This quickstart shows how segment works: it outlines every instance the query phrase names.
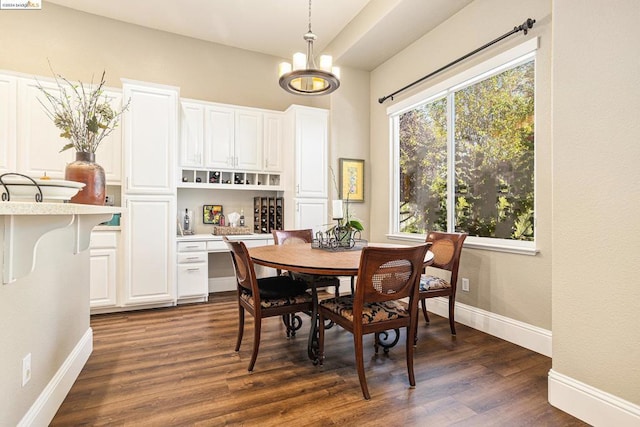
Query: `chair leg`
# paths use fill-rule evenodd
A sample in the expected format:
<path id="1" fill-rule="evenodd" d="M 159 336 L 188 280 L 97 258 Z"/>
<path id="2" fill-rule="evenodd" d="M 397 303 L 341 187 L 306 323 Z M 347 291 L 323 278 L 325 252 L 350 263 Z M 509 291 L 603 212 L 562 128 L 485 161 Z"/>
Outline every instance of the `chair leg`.
<path id="1" fill-rule="evenodd" d="M 421 306 L 423 315 L 426 323 L 429 324 L 430 322 L 426 307 L 426 299 L 422 299 L 421 302 Z"/>
<path id="2" fill-rule="evenodd" d="M 355 293 L 355 276 L 351 276 L 350 282 L 351 288 L 351 295 L 354 295 Z"/>
<path id="3" fill-rule="evenodd" d="M 324 357 L 324 347 L 325 331 L 324 316 L 320 313 L 318 313 L 318 362 L 321 367 L 323 365 Z"/>
<path id="4" fill-rule="evenodd" d="M 363 339 L 362 335 L 354 334 L 354 343 L 356 362 L 357 370 L 362 391 L 363 395 L 366 400 L 370 400 L 370 396 L 367 385 L 366 380 L 364 368 L 363 347 Z"/>
<path id="5" fill-rule="evenodd" d="M 415 376 L 413 363 L 414 355 L 414 344 L 416 340 L 416 336 L 415 331 L 417 328 L 412 324 L 407 327 L 406 334 L 407 334 L 406 343 L 406 359 L 410 386 L 413 388 L 416 384 L 415 380 Z M 415 323 L 417 326 L 417 321 Z"/>
<path id="6" fill-rule="evenodd" d="M 239 306 L 239 324 L 236 344 L 235 351 L 238 352 L 240 348 L 243 336 L 244 326 L 245 312 L 244 308 L 240 305 Z"/>
<path id="7" fill-rule="evenodd" d="M 455 306 L 455 300 L 454 298 L 451 294 L 449 297 L 449 320 L 451 332 L 451 334 L 455 336 L 456 335 L 455 324 L 454 312 Z"/>
<path id="8" fill-rule="evenodd" d="M 251 358 L 248 369 L 249 372 L 252 372 L 257 358 L 260 343 L 261 331 L 261 318 L 255 316 L 254 321 L 254 335 L 253 350 Z"/>

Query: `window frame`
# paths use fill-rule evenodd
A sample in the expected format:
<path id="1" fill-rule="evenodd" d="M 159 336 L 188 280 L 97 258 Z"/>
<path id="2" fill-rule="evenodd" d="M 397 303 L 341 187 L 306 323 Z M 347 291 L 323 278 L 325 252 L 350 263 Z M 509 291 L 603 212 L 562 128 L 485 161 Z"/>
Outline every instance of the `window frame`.
<path id="1" fill-rule="evenodd" d="M 539 46 L 539 38 L 531 39 L 461 72 L 414 95 L 387 108 L 387 113 L 389 120 L 389 167 L 391 187 L 389 203 L 390 209 L 389 221 L 387 238 L 391 240 L 400 240 L 414 242 L 423 242 L 426 236 L 422 234 L 404 233 L 399 232 L 399 177 L 400 173 L 399 150 L 399 118 L 401 114 L 420 106 L 442 98 L 447 98 L 447 109 L 455 108 L 451 100 L 455 92 L 518 65 L 534 60 L 534 78 L 535 80 L 536 52 Z M 534 241 L 528 241 L 472 236 L 467 236 L 464 247 L 530 255 L 535 255 L 538 251 L 536 244 L 537 211 L 536 178 L 536 154 L 534 151 Z M 455 169 L 454 158 L 453 124 L 450 120 L 448 124 L 447 161 L 447 180 L 448 188 L 454 188 L 454 177 L 452 173 Z M 455 210 L 450 207 L 447 213 L 447 229 L 453 229 Z M 537 131 L 537 119 L 534 124 L 534 135 Z"/>

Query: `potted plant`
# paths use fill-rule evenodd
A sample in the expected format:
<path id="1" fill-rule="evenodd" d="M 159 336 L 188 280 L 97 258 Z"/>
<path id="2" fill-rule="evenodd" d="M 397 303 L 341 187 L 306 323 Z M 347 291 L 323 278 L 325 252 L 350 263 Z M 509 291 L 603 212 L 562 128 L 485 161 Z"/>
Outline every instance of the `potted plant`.
<path id="1" fill-rule="evenodd" d="M 60 152 L 70 149 L 76 149 L 76 160 L 68 165 L 65 170 L 65 179 L 85 183 L 85 187 L 72 198 L 70 202 L 86 204 L 104 205 L 106 192 L 106 182 L 104 170 L 100 165 L 95 162 L 95 153 L 103 139 L 109 135 L 118 125 L 122 114 L 128 107 L 129 102 L 119 111 L 113 109 L 104 93 L 105 75 L 103 71 L 99 84 L 86 86 L 82 83 L 74 84 L 62 76 L 54 74 L 58 94 L 53 93 L 38 82 L 37 87 L 46 98 L 40 102 L 47 114 L 57 128 L 61 130 L 60 136 L 70 141 L 61 148 Z"/>

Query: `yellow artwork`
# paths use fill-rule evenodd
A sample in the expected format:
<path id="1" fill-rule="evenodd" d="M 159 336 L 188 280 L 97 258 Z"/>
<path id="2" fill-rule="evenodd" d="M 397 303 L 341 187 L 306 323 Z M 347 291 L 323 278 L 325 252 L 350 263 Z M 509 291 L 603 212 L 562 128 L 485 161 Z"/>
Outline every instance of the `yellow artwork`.
<path id="1" fill-rule="evenodd" d="M 339 177 L 340 185 L 340 199 L 352 202 L 364 202 L 364 160 L 350 159 L 341 158 L 339 161 L 340 173 Z"/>

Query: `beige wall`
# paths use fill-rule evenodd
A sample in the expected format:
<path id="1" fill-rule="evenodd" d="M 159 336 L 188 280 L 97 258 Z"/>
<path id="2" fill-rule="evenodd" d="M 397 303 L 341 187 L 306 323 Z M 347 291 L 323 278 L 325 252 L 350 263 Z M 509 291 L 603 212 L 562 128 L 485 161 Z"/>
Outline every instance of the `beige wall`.
<path id="1" fill-rule="evenodd" d="M 182 97 L 279 110 L 283 111 L 292 103 L 328 108 L 329 97 L 302 97 L 288 94 L 279 87 L 277 80 L 277 68 L 280 58 L 206 42 L 111 20 L 44 2 L 41 10 L 3 11 L 0 15 L 0 43 L 2 50 L 0 57 L 0 68 L 35 75 L 51 76 L 47 59 L 51 62 L 55 71 L 72 80 L 89 81 L 93 75 L 96 80 L 104 69 L 107 73 L 108 86 L 121 87 L 120 78 L 126 78 L 177 86 L 181 88 Z"/>
<path id="2" fill-rule="evenodd" d="M 636 28 L 640 10 L 638 0 L 619 0 L 612 2 L 576 1 L 555 1 L 553 8 L 553 112 L 553 323 L 553 370 L 636 404 L 640 404 L 640 330 L 637 326 L 640 303 L 639 255 L 640 163 L 640 53 Z"/>
<path id="3" fill-rule="evenodd" d="M 49 383 L 89 328 L 89 250 L 72 255 L 75 234 L 73 227 L 48 232 L 40 240 L 36 254 L 36 267 L 34 272 L 10 284 L 0 284 L 0 426 L 16 426 Z M 30 352 L 32 357 L 32 377 L 25 387 L 21 386 L 22 372 L 22 358 Z M 0 220 L 0 242 L 4 242 L 4 216 Z M 49 402 L 44 408 L 45 412 L 55 408 L 55 402 Z M 61 403 L 64 395 L 54 394 L 52 401 L 59 397 Z M 64 383 L 59 385 L 58 394 L 64 387 Z M 40 415 L 53 417 L 53 413 Z M 1 257 L 4 248 L 0 248 Z"/>
<path id="4" fill-rule="evenodd" d="M 547 0 L 484 0 L 474 2 L 372 72 L 370 101 L 371 119 L 371 168 L 377 171 L 371 177 L 371 187 L 377 190 L 371 194 L 371 240 L 384 240 L 389 228 L 389 129 L 386 109 L 394 103 L 391 99 L 380 105 L 376 99 L 392 92 L 492 40 L 522 23 L 528 16 L 538 21 L 528 36 L 515 35 L 438 77 L 395 97 L 395 103 L 424 89 L 429 86 L 530 38 L 539 36 L 540 42 L 536 63 L 536 214 L 537 218 L 536 243 L 539 252 L 536 256 L 522 255 L 475 249 L 464 249 L 459 275 L 470 279 L 471 289 L 470 293 L 458 292 L 457 301 L 546 329 L 551 329 L 551 144 L 550 136 L 551 116 L 550 108 L 551 36 L 551 3 Z"/>

